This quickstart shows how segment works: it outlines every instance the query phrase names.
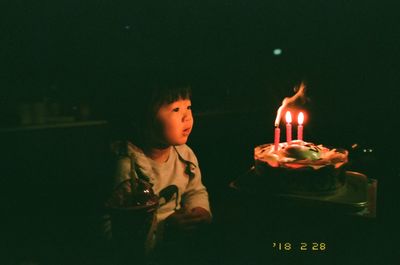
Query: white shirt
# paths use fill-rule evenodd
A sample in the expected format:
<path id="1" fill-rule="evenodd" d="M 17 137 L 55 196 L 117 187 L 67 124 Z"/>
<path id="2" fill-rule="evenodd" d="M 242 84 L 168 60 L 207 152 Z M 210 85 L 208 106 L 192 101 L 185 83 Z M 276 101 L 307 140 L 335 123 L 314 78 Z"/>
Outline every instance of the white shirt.
<path id="1" fill-rule="evenodd" d="M 186 211 L 196 207 L 202 207 L 210 212 L 210 209 L 207 191 L 201 180 L 201 173 L 198 165 L 198 161 L 193 151 L 186 144 L 172 147 L 168 158 L 166 162 L 162 163 L 157 162 L 146 156 L 143 151 L 135 146 L 130 144 L 127 151 L 132 154 L 135 165 L 145 176 L 149 177 L 150 181 L 153 185 L 153 192 L 160 197 L 160 205 L 157 214 L 158 223 L 163 220 L 175 211 L 183 207 Z M 122 180 L 130 177 L 125 175 Z M 116 178 L 121 180 L 122 175 Z"/>
<path id="2" fill-rule="evenodd" d="M 159 207 L 157 210 L 153 224 L 150 230 L 146 244 L 146 248 L 150 249 L 154 248 L 155 243 L 162 238 L 162 229 L 163 231 L 162 221 L 182 207 L 188 211 L 196 207 L 202 207 L 211 213 L 207 191 L 201 180 L 201 173 L 199 168 L 198 161 L 192 149 L 185 144 L 171 147 L 168 159 L 163 163 L 157 162 L 146 156 L 142 150 L 132 144 L 128 144 L 127 150 L 130 157 L 126 157 L 119 160 L 114 180 L 116 186 L 123 181 L 130 179 L 133 171 L 136 175 L 136 170 L 131 171 L 131 165 L 135 167 L 143 175 L 149 178 L 150 183 L 152 184 L 154 193 L 159 196 Z"/>

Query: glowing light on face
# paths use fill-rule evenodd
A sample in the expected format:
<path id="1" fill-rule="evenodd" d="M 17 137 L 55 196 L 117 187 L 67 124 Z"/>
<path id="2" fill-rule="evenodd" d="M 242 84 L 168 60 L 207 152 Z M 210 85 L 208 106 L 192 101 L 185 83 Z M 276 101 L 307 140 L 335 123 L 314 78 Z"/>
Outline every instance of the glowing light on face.
<path id="1" fill-rule="evenodd" d="M 170 145 L 178 145 L 186 143 L 187 140 L 191 132 L 193 125 L 193 118 L 191 108 L 191 101 L 186 99 L 181 99 L 172 103 L 161 106 L 157 114 L 157 119 L 159 131 L 158 132 L 160 140 L 164 143 Z"/>

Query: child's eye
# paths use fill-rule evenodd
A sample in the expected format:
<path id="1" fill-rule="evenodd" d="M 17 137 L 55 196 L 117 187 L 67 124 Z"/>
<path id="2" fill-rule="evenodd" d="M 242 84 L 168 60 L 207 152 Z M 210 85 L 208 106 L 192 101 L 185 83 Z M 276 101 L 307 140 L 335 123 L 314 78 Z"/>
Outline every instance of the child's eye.
<path id="1" fill-rule="evenodd" d="M 187 108 L 188 110 L 192 110 L 192 106 L 188 106 Z"/>
<path id="2" fill-rule="evenodd" d="M 178 107 L 176 108 L 175 108 L 171 111 L 175 112 L 179 112 L 180 108 Z"/>

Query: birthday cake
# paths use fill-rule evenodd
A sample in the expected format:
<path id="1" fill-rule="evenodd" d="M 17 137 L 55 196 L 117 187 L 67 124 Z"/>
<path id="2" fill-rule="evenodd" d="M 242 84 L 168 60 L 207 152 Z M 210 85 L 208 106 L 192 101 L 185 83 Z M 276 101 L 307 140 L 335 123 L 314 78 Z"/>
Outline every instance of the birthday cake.
<path id="1" fill-rule="evenodd" d="M 343 149 L 335 148 L 329 148 L 322 145 L 318 145 L 300 140 L 294 140 L 288 144 L 287 142 L 279 143 L 276 151 L 274 144 L 266 144 L 255 147 L 254 152 L 254 159 L 255 161 L 254 172 L 259 182 L 263 183 L 274 191 L 292 194 L 320 194 L 322 195 L 334 193 L 345 185 L 346 177 L 344 167 L 348 161 L 348 151 Z"/>

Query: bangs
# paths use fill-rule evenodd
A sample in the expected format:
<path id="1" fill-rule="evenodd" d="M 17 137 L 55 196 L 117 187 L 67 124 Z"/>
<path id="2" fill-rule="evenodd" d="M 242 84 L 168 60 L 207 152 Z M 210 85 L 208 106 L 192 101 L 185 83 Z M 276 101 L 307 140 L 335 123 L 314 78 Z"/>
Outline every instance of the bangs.
<path id="1" fill-rule="evenodd" d="M 190 100 L 192 96 L 192 93 L 190 85 L 183 84 L 185 85 L 183 85 L 168 87 L 161 87 L 154 90 L 153 89 L 152 104 L 153 111 L 157 111 L 162 105 L 166 104 L 170 104 L 176 101 L 181 99 L 185 100 L 189 99 Z"/>
<path id="2" fill-rule="evenodd" d="M 191 87 L 187 85 L 185 86 L 179 87 L 171 89 L 167 89 L 161 92 L 159 99 L 159 102 L 162 104 L 169 104 L 175 101 L 182 99 L 191 99 Z"/>

